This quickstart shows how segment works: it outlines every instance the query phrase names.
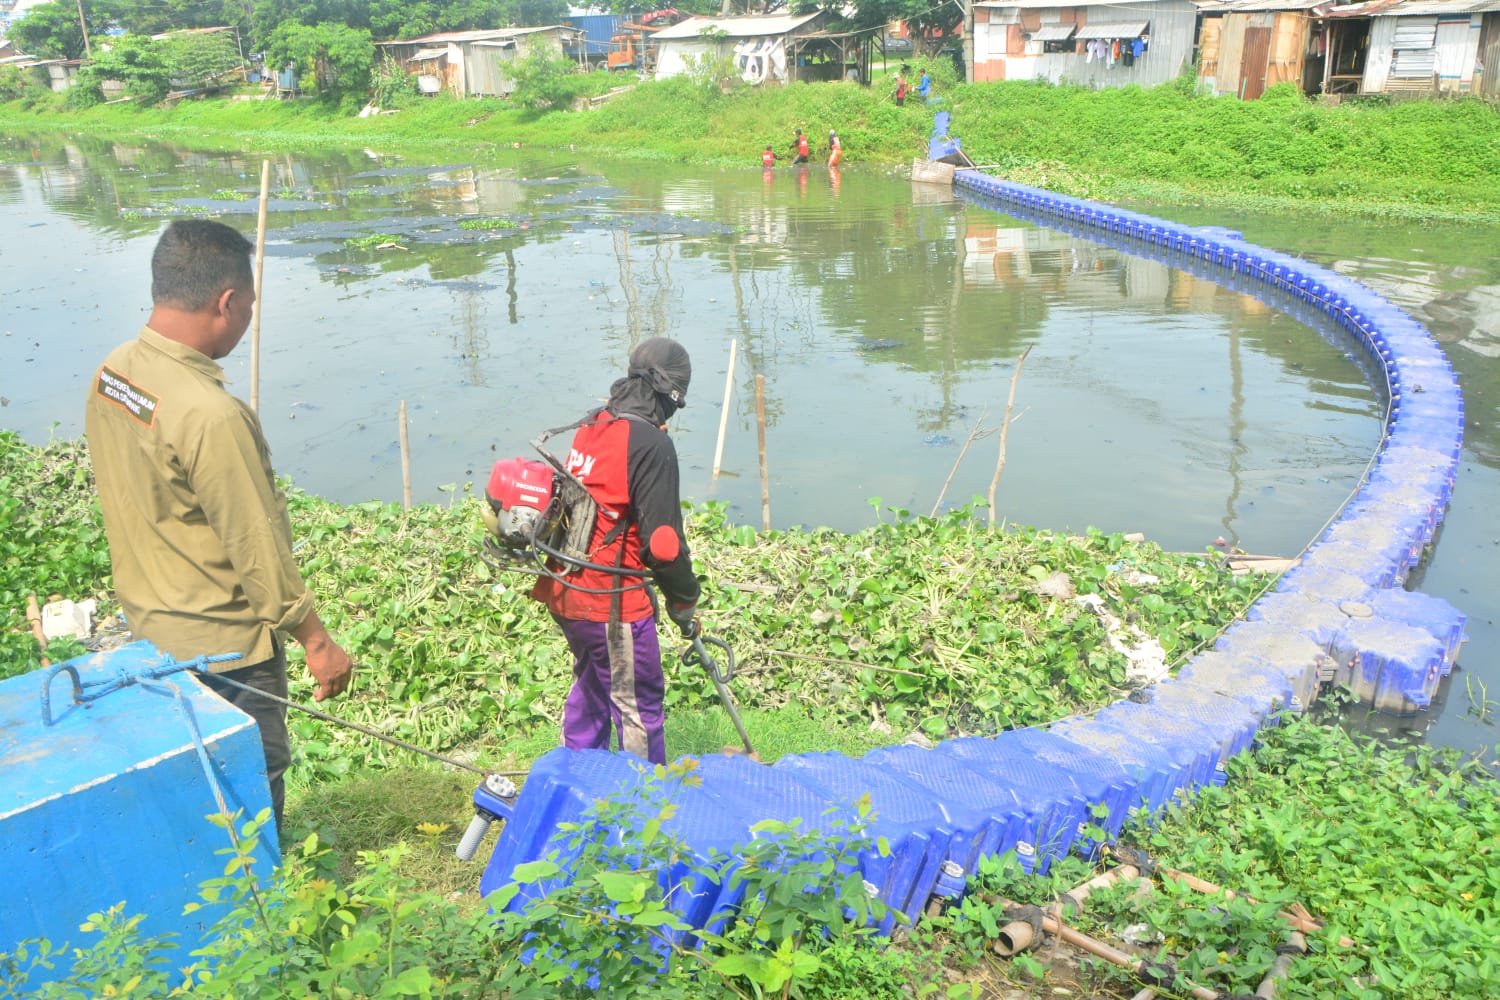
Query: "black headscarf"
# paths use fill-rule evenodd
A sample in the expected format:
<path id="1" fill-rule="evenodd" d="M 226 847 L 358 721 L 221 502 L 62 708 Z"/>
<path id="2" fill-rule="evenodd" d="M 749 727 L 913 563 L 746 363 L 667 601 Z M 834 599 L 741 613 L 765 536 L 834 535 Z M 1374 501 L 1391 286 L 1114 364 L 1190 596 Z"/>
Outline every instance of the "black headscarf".
<path id="1" fill-rule="evenodd" d="M 674 340 L 662 337 L 653 337 L 642 342 L 631 352 L 627 376 L 614 382 L 611 388 L 608 409 L 617 415 L 634 414 L 658 424 L 664 423 L 679 409 L 686 405 L 686 394 L 691 378 L 691 363 L 685 348 Z"/>

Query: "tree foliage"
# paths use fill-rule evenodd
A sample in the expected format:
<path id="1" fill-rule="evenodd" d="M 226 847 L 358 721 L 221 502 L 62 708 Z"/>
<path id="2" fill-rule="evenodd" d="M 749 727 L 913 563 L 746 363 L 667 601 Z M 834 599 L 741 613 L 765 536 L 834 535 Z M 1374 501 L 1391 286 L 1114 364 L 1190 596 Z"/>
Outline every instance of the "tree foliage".
<path id="1" fill-rule="evenodd" d="M 856 13 L 853 20 L 856 27 L 873 29 L 897 21 L 904 21 L 920 54 L 934 56 L 948 44 L 962 24 L 964 13 L 962 7 L 955 3 L 932 4 L 929 0 L 855 0 Z"/>
<path id="2" fill-rule="evenodd" d="M 362 95 L 369 89 L 375 59 L 375 49 L 369 30 L 336 23 L 309 25 L 293 21 L 280 24 L 266 41 L 266 63 L 269 68 L 280 68 L 292 64 L 304 85 L 311 81 L 320 95 L 334 100 L 349 95 Z"/>
<path id="3" fill-rule="evenodd" d="M 30 9 L 24 16 L 14 22 L 9 29 L 9 36 L 24 53 L 39 57 L 73 59 L 83 58 L 86 52 L 84 38 L 77 7 L 73 3 L 54 0 Z M 101 34 L 109 22 L 108 16 L 85 5 L 85 21 L 91 36 Z"/>
<path id="4" fill-rule="evenodd" d="M 160 102 L 172 89 L 195 90 L 209 85 L 237 68 L 241 62 L 233 36 L 227 32 L 210 33 L 183 33 L 156 40 L 140 35 L 113 36 L 96 50 L 96 58 L 82 69 L 74 87 L 69 90 L 69 103 L 86 106 L 104 99 L 103 84 L 109 80 L 122 83 L 124 95 L 148 104 Z"/>
<path id="5" fill-rule="evenodd" d="M 171 70 L 167 60 L 167 47 L 139 34 L 110 38 L 110 47 L 97 50 L 95 59 L 81 70 L 75 84 L 69 93 L 69 102 L 75 105 L 86 105 L 103 101 L 102 84 L 107 81 L 117 81 L 122 84 L 124 94 L 150 104 L 158 103 L 171 89 Z"/>

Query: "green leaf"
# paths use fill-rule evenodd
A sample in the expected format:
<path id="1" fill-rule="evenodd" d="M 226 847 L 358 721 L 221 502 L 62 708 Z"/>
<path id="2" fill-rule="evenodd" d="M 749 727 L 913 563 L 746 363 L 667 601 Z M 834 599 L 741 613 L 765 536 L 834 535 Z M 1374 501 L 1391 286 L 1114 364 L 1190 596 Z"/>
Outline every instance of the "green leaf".
<path id="1" fill-rule="evenodd" d="M 525 862 L 516 866 L 512 873 L 511 878 L 514 882 L 525 884 L 533 883 L 556 876 L 562 871 L 558 864 L 548 859 L 540 859 L 535 861 Z"/>
<path id="2" fill-rule="evenodd" d="M 594 878 L 604 892 L 607 898 L 614 902 L 638 902 L 645 898 L 647 888 L 654 880 L 646 876 L 625 872 L 602 871 L 595 874 Z"/>

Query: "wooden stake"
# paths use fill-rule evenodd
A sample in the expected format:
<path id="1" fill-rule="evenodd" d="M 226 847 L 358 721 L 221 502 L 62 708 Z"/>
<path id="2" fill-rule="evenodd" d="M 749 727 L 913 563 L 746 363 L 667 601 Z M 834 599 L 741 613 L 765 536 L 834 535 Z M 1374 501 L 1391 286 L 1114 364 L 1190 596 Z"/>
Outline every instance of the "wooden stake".
<path id="1" fill-rule="evenodd" d="M 31 626 L 32 631 L 42 653 L 40 666 L 45 667 L 50 666 L 50 661 L 45 654 L 47 641 L 43 627 L 41 611 L 35 594 L 28 594 L 27 601 L 26 617 Z"/>
<path id="2" fill-rule="evenodd" d="M 1028 345 L 1018 359 L 1010 382 L 1007 402 L 1000 430 L 999 452 L 996 469 L 988 492 L 989 516 L 989 526 L 994 527 L 996 520 L 996 493 L 1006 460 L 1007 440 L 1016 389 L 1022 366 L 1034 345 Z"/>
<path id="3" fill-rule="evenodd" d="M 258 413 L 260 335 L 261 317 L 263 310 L 263 295 L 264 249 L 268 202 L 270 167 L 269 160 L 263 160 L 261 174 L 256 243 L 255 284 L 256 300 L 253 315 L 250 366 L 250 408 Z"/>
<path id="4" fill-rule="evenodd" d="M 722 457 L 726 436 L 729 405 L 733 386 L 737 351 L 737 339 L 732 339 L 723 401 L 716 448 L 712 471 L 712 478 L 716 481 L 720 474 Z"/>
<path id="5" fill-rule="evenodd" d="M 401 400 L 399 410 L 399 432 L 404 509 L 410 510 L 412 503 L 412 498 L 409 445 L 406 401 Z"/>
<path id="6" fill-rule="evenodd" d="M 756 379 L 756 403 L 762 503 L 762 512 L 763 530 L 769 531 L 771 526 L 768 471 L 766 449 L 766 425 L 764 395 L 764 376 L 757 374 Z"/>

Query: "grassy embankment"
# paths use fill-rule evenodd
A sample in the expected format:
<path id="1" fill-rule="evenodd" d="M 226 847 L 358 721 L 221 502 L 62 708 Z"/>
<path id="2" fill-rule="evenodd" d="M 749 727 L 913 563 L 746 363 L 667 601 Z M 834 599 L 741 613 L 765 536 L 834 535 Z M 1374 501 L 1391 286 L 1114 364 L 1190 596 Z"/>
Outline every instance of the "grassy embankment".
<path id="1" fill-rule="evenodd" d="M 974 161 L 1019 181 L 1092 198 L 1217 203 L 1225 207 L 1485 223 L 1500 222 L 1500 107 L 1474 99 L 1436 102 L 1318 104 L 1280 86 L 1256 102 L 1197 96 L 1180 84 L 1098 91 L 1020 83 L 967 85 L 951 83 L 940 64 L 934 68 L 941 109 L 952 112 L 952 130 Z M 755 166 L 767 142 L 784 150 L 799 125 L 821 146 L 830 127 L 840 131 L 847 166 L 903 166 L 922 150 L 933 115 L 914 102 L 897 109 L 882 84 L 868 89 L 845 83 L 723 92 L 680 79 L 641 84 L 590 112 L 526 110 L 501 101 L 436 99 L 412 103 L 393 114 L 357 119 L 348 109 L 319 102 L 201 101 L 168 108 L 99 107 L 81 112 L 29 109 L 19 102 L 0 107 L 0 126 L 146 135 L 190 145 L 296 149 L 319 144 L 355 144 L 415 152 L 460 150 L 473 157 L 516 143 L 716 166 Z"/>

